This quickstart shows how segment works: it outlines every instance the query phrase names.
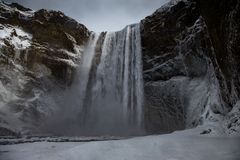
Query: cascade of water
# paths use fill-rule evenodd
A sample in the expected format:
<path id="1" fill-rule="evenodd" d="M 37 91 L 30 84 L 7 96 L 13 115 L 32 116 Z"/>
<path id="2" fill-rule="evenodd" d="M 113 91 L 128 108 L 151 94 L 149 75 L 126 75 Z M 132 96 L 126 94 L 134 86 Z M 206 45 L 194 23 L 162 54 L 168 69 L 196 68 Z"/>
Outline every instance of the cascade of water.
<path id="1" fill-rule="evenodd" d="M 134 78 L 135 82 L 135 90 L 136 104 L 135 102 L 137 113 L 137 119 L 138 125 L 140 125 L 141 126 L 143 122 L 142 123 L 143 117 L 143 112 L 144 94 L 143 80 L 143 76 L 142 69 L 143 71 L 142 64 L 142 52 L 141 41 L 140 30 L 140 26 L 139 24 L 134 28 L 134 32 L 135 38 L 132 35 L 132 46 L 134 46 L 135 47 L 134 52 L 134 56 L 131 57 L 135 57 L 135 63 L 134 67 L 135 73 L 133 73 Z"/>
<path id="2" fill-rule="evenodd" d="M 79 91 L 79 95 L 78 95 L 80 99 L 79 102 L 82 104 L 78 104 L 82 107 L 81 108 L 82 111 L 84 99 L 86 95 L 86 91 L 89 78 L 89 75 L 92 64 L 93 59 L 95 54 L 95 50 L 99 36 L 99 35 L 92 33 L 90 37 L 90 39 L 84 52 L 83 55 L 80 65 L 78 73 L 79 79 L 78 87 Z"/>
<path id="3" fill-rule="evenodd" d="M 84 119 L 81 126 L 83 134 L 91 134 L 98 135 L 109 134 L 113 135 L 132 134 L 141 134 L 143 121 L 143 97 L 142 62 L 141 44 L 139 24 L 128 26 L 120 32 L 114 32 L 102 33 L 101 36 L 92 35 L 88 47 L 84 53 L 83 60 L 79 68 L 79 87 L 80 91 L 81 107 L 85 108 L 84 111 Z M 95 47 L 99 42 L 102 37 L 104 40 L 101 49 L 100 57 L 98 65 L 92 65 L 92 62 L 97 55 Z M 94 73 L 90 73 L 91 70 Z"/>

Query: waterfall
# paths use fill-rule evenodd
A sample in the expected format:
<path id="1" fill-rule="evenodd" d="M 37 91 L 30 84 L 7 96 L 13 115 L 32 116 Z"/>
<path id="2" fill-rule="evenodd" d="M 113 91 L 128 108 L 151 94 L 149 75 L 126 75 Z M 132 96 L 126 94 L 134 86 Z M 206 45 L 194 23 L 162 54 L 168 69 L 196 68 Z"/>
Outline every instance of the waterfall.
<path id="1" fill-rule="evenodd" d="M 79 93 L 78 98 L 80 98 L 79 103 L 80 101 L 80 106 L 83 106 L 84 99 L 86 95 L 87 84 L 88 84 L 90 70 L 92 65 L 92 61 L 95 54 L 95 48 L 97 44 L 97 41 L 99 37 L 99 35 L 92 33 L 90 37 L 90 39 L 87 46 L 85 50 L 79 67 L 78 74 L 78 85 Z"/>
<path id="2" fill-rule="evenodd" d="M 78 84 L 81 113 L 79 114 L 81 121 L 80 125 L 82 134 L 91 135 L 115 135 L 142 134 L 143 128 L 143 89 L 142 66 L 142 57 L 141 48 L 140 29 L 139 24 L 127 26 L 123 31 L 102 33 L 98 36 L 94 34 L 92 35 L 84 53 L 82 61 L 79 67 L 79 86 Z"/>

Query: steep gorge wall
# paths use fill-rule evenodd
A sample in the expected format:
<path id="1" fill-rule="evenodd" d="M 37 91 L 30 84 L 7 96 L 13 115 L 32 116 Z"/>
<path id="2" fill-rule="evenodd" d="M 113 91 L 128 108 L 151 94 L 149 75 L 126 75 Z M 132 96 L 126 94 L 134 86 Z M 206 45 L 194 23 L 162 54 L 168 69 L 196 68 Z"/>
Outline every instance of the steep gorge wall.
<path id="1" fill-rule="evenodd" d="M 239 1 L 215 1 L 173 0 L 152 14 L 141 21 L 141 33 L 143 57 L 143 76 L 145 84 L 145 126 L 147 133 L 167 133 L 177 130 L 195 127 L 203 124 L 208 125 L 207 133 L 218 129 L 217 124 L 226 132 L 232 134 L 239 133 L 240 124 L 239 81 L 239 33 L 239 10 Z M 41 10 L 34 12 L 17 4 L 0 4 L 0 33 L 10 33 L 0 38 L 0 113 L 0 134 L 8 135 L 15 132 L 31 132 L 42 123 L 43 119 L 59 107 L 55 101 L 63 101 L 62 93 L 66 91 L 74 79 L 75 71 L 81 58 L 85 45 L 89 38 L 90 32 L 85 26 L 66 16 L 61 12 Z M 102 49 L 99 44 L 95 52 Z M 93 63 L 98 63 L 96 59 Z"/>
<path id="2" fill-rule="evenodd" d="M 0 5 L 0 124 L 0 134 L 14 134 L 14 132 L 27 132 L 31 131 L 35 128 L 39 127 L 47 115 L 54 111 L 58 107 L 55 102 L 60 95 L 73 80 L 76 68 L 83 52 L 85 43 L 87 42 L 90 32 L 85 26 L 66 16 L 62 12 L 41 10 L 35 12 L 27 8 L 25 8 L 15 3 L 9 4 L 1 2 Z"/>
<path id="3" fill-rule="evenodd" d="M 147 17 L 141 22 L 142 26 L 142 35 L 143 57 L 144 70 L 143 71 L 145 83 L 145 106 L 146 128 L 148 132 L 153 133 L 157 132 L 162 133 L 170 132 L 175 130 L 195 127 L 204 124 L 206 125 L 214 122 L 221 127 L 227 130 L 222 132 L 234 133 L 239 131 L 239 114 L 237 102 L 239 99 L 239 38 L 239 5 L 236 1 L 232 2 L 213 3 L 202 1 L 197 2 L 189 0 L 190 1 L 172 1 L 159 9 L 152 15 Z M 216 126 L 211 126 L 211 131 L 217 128 Z M 223 8 L 227 4 L 227 9 Z M 231 110 L 234 109 L 234 115 Z M 232 118 L 229 115 L 231 112 Z"/>
<path id="4" fill-rule="evenodd" d="M 203 94 L 207 94 L 208 90 L 207 86 L 209 83 L 205 81 L 207 73 L 209 69 L 209 61 L 207 55 L 211 51 L 208 37 L 204 22 L 195 3 L 189 2 L 177 1 L 173 1 L 158 10 L 152 15 L 145 18 L 142 22 L 142 36 L 143 56 L 145 88 L 146 127 L 149 132 L 159 132 L 163 133 L 195 126 L 200 123 L 201 115 L 203 114 L 207 99 Z M 188 120 L 189 109 L 193 110 L 192 119 Z M 193 96 L 198 93 L 200 97 Z M 194 103 L 192 98 L 197 98 Z"/>
<path id="5" fill-rule="evenodd" d="M 217 0 L 209 1 L 203 1 L 197 0 L 197 4 L 200 9 L 201 15 L 204 17 L 211 40 L 214 50 L 216 61 L 214 65 L 215 67 L 215 72 L 217 73 L 220 83 L 221 91 L 221 95 L 224 101 L 226 107 L 227 107 L 230 111 L 239 99 L 240 93 L 240 48 L 240 1 L 232 0 L 226 1 L 228 0 L 216 1 Z"/>

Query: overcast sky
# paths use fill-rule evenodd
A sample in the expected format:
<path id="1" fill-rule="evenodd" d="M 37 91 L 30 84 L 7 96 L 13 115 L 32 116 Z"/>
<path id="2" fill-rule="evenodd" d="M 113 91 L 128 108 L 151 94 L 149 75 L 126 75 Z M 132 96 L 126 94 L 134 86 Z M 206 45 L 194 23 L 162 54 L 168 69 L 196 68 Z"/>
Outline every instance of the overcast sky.
<path id="1" fill-rule="evenodd" d="M 138 22 L 145 17 L 151 14 L 157 9 L 164 4 L 170 0 L 4 0 L 10 2 L 16 2 L 33 9 L 36 10 L 43 8 L 48 9 L 61 10 L 67 15 L 75 19 L 89 28 L 90 30 L 99 32 L 102 31 L 116 31 L 121 29 L 125 27 L 126 25 Z"/>

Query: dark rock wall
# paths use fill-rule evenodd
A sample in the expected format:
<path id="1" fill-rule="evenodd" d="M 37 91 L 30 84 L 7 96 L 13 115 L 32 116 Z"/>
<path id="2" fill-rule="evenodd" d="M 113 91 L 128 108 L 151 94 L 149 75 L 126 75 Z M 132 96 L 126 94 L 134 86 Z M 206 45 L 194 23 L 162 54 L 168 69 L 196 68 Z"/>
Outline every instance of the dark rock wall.
<path id="1" fill-rule="evenodd" d="M 156 11 L 153 15 L 146 17 L 142 22 L 142 36 L 143 58 L 143 69 L 145 85 L 145 113 L 146 123 L 145 125 L 148 132 L 153 133 L 157 132 L 164 133 L 173 131 L 179 129 L 184 129 L 186 125 L 186 108 L 183 102 L 185 98 L 182 96 L 183 88 L 188 81 L 188 77 L 194 77 L 206 73 L 206 65 L 202 63 L 203 67 L 199 67 L 201 64 L 193 66 L 194 65 L 193 61 L 199 57 L 198 53 L 195 53 L 197 47 L 202 45 L 201 42 L 198 43 L 194 41 L 201 38 L 205 39 L 201 29 L 199 35 L 195 35 L 197 31 L 193 30 L 189 32 L 191 26 L 192 28 L 198 19 L 201 27 L 202 23 L 199 19 L 200 14 L 194 3 L 178 2 L 180 3 L 174 4 L 170 3 Z M 190 52 L 186 55 L 183 55 L 184 52 Z M 194 39 L 190 36 L 197 36 Z M 187 39 L 191 39 L 188 43 Z M 179 78 L 174 80 L 174 77 Z M 189 62 L 184 62 L 185 60 Z"/>
<path id="2" fill-rule="evenodd" d="M 198 9 L 200 7 L 201 14 L 204 18 L 205 22 L 206 22 L 208 31 L 210 35 L 216 58 L 215 69 L 218 74 L 218 78 L 220 82 L 221 86 L 221 93 L 227 108 L 230 110 L 236 103 L 239 98 L 240 94 L 240 33 L 240 1 L 236 0 L 220 0 L 222 1 L 214 0 L 210 1 L 202 0 L 197 0 Z M 219 76 L 221 74 L 218 72 L 222 72 L 222 77 Z"/>
<path id="3" fill-rule="evenodd" d="M 38 127 L 42 122 L 45 116 L 49 114 L 59 106 L 55 105 L 56 98 L 72 83 L 76 68 L 81 58 L 82 53 L 90 35 L 90 31 L 85 26 L 66 16 L 62 12 L 54 11 L 40 10 L 35 12 L 17 4 L 7 4 L 0 2 L 0 32 L 5 32 L 10 29 L 9 36 L 0 40 L 0 109 L 0 135 L 9 133 L 9 131 L 26 133 Z M 30 45 L 26 45 L 27 40 Z"/>
<path id="4" fill-rule="evenodd" d="M 141 22 L 142 26 L 143 67 L 145 86 L 145 115 L 146 121 L 145 125 L 148 133 L 165 133 L 180 129 L 191 128 L 201 124 L 207 121 L 222 121 L 220 117 L 226 115 L 233 107 L 239 99 L 239 43 L 239 10 L 239 1 L 195 1 L 190 0 L 186 1 L 172 1 L 159 9 L 152 15 L 147 17 Z"/>
<path id="5" fill-rule="evenodd" d="M 82 46 L 87 42 L 90 32 L 85 26 L 66 16 L 60 11 L 48 11 L 43 9 L 38 11 L 34 12 L 17 4 L 3 4 L 0 8 L 0 23 L 10 25 L 21 27 L 25 31 L 33 35 L 31 48 L 28 48 L 28 55 L 27 67 L 33 70 L 33 65 L 36 63 L 41 63 L 45 65 L 51 69 L 53 74 L 57 79 L 66 81 L 72 78 L 66 78 L 72 75 L 69 75 L 69 71 L 74 73 L 74 69 L 70 67 L 67 63 L 61 62 L 56 59 L 60 58 L 69 59 L 71 58 L 63 52 L 62 49 L 66 50 L 70 52 L 75 52 L 75 45 Z"/>
<path id="6" fill-rule="evenodd" d="M 181 1 L 175 5 L 169 5 L 158 10 L 152 15 L 145 18 L 142 22 L 142 42 L 144 61 L 144 77 L 145 81 L 167 80 L 176 75 L 183 76 L 187 74 L 180 68 L 185 66 L 171 66 L 172 69 L 167 71 L 163 70 L 166 68 L 156 68 L 156 62 L 160 64 L 172 59 L 178 55 L 178 51 L 176 51 L 176 47 L 179 41 L 177 39 L 181 38 L 188 27 L 192 27 L 197 20 L 198 20 L 199 16 L 199 12 L 194 3 L 187 4 Z"/>

